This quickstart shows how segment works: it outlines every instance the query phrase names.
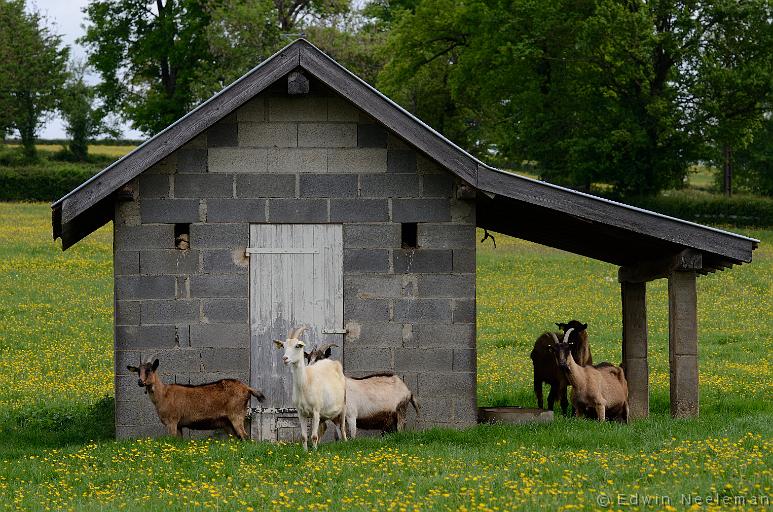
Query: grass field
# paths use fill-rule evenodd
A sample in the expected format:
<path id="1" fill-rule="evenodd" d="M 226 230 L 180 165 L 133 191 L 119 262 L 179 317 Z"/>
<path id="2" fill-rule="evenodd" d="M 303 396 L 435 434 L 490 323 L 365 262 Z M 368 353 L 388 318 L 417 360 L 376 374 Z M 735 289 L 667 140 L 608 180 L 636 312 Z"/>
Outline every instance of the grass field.
<path id="1" fill-rule="evenodd" d="M 695 497 L 725 500 L 725 509 L 760 510 L 759 502 L 773 494 L 773 372 L 770 365 L 773 354 L 773 231 L 744 231 L 763 240 L 752 264 L 699 279 L 701 418 L 694 420 L 671 420 L 668 413 L 667 325 L 665 282 L 649 286 L 650 353 L 652 364 L 652 417 L 627 426 L 561 418 L 548 425 L 514 427 L 482 426 L 461 432 L 438 430 L 323 445 L 317 453 L 305 454 L 298 446 L 224 441 L 144 440 L 114 442 L 112 438 L 112 351 L 111 230 L 103 228 L 64 254 L 50 239 L 49 207 L 45 204 L 0 204 L 0 509 L 69 510 L 189 510 L 193 509 L 372 510 L 589 510 L 610 505 L 619 510 L 689 509 Z M 615 267 L 498 235 L 496 251 L 488 243 L 480 247 L 478 289 L 479 404 L 533 405 L 529 352 L 534 339 L 555 321 L 577 316 L 588 323 L 595 360 L 620 361 L 619 289 Z"/>
<path id="2" fill-rule="evenodd" d="M 134 148 L 134 146 L 122 145 L 109 145 L 93 144 L 88 146 L 88 151 L 89 155 L 94 155 L 118 158 L 124 155 Z M 40 152 L 46 154 L 50 154 L 59 152 L 63 150 L 62 144 L 36 144 L 36 149 Z M 20 147 L 18 144 L 7 144 L 6 147 L 10 149 L 16 149 Z"/>

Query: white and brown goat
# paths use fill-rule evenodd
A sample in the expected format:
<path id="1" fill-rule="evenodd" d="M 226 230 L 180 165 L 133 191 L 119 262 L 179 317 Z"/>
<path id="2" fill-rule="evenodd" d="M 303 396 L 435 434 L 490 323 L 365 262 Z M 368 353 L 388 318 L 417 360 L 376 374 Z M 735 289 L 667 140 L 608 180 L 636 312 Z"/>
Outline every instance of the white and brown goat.
<path id="1" fill-rule="evenodd" d="M 313 447 L 317 449 L 319 438 L 319 425 L 321 421 L 332 420 L 343 434 L 343 439 L 346 440 L 345 424 L 346 420 L 346 384 L 341 363 L 330 359 L 321 360 L 307 367 L 304 349 L 305 343 L 299 339 L 306 327 L 291 329 L 286 340 L 273 340 L 278 349 L 284 349 L 283 361 L 285 365 L 289 366 L 293 381 L 292 400 L 299 418 L 303 448 L 308 449 L 307 419 L 311 418 L 311 435 Z"/>
<path id="2" fill-rule="evenodd" d="M 408 403 L 412 405 L 418 417 L 419 413 L 419 407 L 413 394 L 401 378 L 393 373 L 386 372 L 373 374 L 362 377 L 346 377 L 346 422 L 349 434 L 352 439 L 356 438 L 357 429 L 374 430 L 380 430 L 382 434 L 405 430 Z M 331 354 L 331 349 L 338 346 L 329 342 L 316 348 L 306 354 L 307 364 L 313 364 L 317 361 L 329 358 Z M 325 426 L 323 422 L 320 437 L 324 434 Z M 336 440 L 341 435 L 336 429 Z"/>
<path id="3" fill-rule="evenodd" d="M 408 404 L 412 405 L 418 417 L 419 413 L 419 407 L 413 394 L 401 378 L 393 373 L 379 373 L 358 378 L 346 377 L 346 388 L 347 414 L 346 420 L 351 438 L 355 439 L 358 428 L 368 430 L 379 430 L 383 433 L 405 430 L 407 408 Z"/>
<path id="4" fill-rule="evenodd" d="M 555 358 L 550 348 L 556 335 L 550 332 L 544 332 L 536 341 L 530 356 L 533 363 L 534 377 L 533 384 L 538 408 L 543 409 L 543 383 L 550 384 L 550 391 L 547 398 L 547 409 L 553 411 L 555 401 L 558 397 L 563 414 L 566 415 L 568 406 L 567 391 L 568 382 L 565 375 L 558 366 Z M 575 320 L 565 323 L 555 323 L 565 333 L 572 329 L 570 341 L 572 345 L 571 349 L 574 359 L 579 365 L 583 366 L 592 364 L 592 356 L 588 342 L 587 325 Z"/>
<path id="5" fill-rule="evenodd" d="M 606 363 L 582 366 L 575 361 L 572 352 L 572 344 L 569 340 L 573 329 L 569 328 L 564 336 L 563 342 L 559 342 L 558 337 L 553 333 L 554 344 L 549 347 L 554 354 L 558 365 L 572 386 L 572 403 L 576 417 L 583 417 L 595 418 L 600 421 L 616 419 L 628 424 L 629 416 L 628 391 L 627 382 L 622 368 Z"/>
<path id="6" fill-rule="evenodd" d="M 159 359 L 152 362 L 141 363 L 139 367 L 127 366 L 128 370 L 138 374 L 138 386 L 144 387 L 160 419 L 170 434 L 181 437 L 183 427 L 198 430 L 223 429 L 228 433 L 245 440 L 247 436 L 244 426 L 250 396 L 254 396 L 260 401 L 266 400 L 262 392 L 234 379 L 225 379 L 210 383 L 199 385 L 165 384 L 157 373 Z"/>

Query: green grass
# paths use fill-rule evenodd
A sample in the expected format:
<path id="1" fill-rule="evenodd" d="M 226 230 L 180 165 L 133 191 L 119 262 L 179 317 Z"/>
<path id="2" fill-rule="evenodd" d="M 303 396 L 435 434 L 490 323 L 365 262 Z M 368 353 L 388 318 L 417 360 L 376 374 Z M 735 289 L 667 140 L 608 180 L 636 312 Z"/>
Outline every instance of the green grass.
<path id="1" fill-rule="evenodd" d="M 135 148 L 135 146 L 127 145 L 118 145 L 94 144 L 88 146 L 88 151 L 89 155 L 117 158 L 126 154 Z M 36 149 L 43 154 L 50 154 L 57 153 L 63 150 L 63 144 L 36 144 Z M 15 150 L 21 149 L 19 144 L 7 144 L 6 147 Z"/>
<path id="2" fill-rule="evenodd" d="M 750 501 L 737 509 L 759 509 L 751 500 L 773 494 L 771 333 L 773 329 L 773 230 L 743 231 L 763 240 L 752 264 L 699 279 L 701 390 L 701 418 L 693 420 L 672 420 L 668 415 L 666 283 L 649 285 L 650 354 L 652 365 L 652 417 L 628 426 L 560 418 L 548 425 L 512 426 L 480 426 L 464 431 L 431 430 L 322 446 L 318 453 L 304 454 L 298 446 L 229 441 L 141 440 L 116 442 L 112 438 L 112 352 L 111 231 L 104 227 L 64 254 L 50 239 L 50 218 L 47 204 L 0 204 L 0 509 L 153 510 L 230 509 L 343 510 L 423 510 L 596 509 L 600 495 L 629 502 L 635 497 L 661 500 L 657 506 L 614 506 L 625 510 L 666 508 L 662 496 L 669 496 L 673 507 L 686 510 L 682 495 L 730 499 L 741 495 Z M 478 253 L 479 403 L 533 405 L 529 351 L 534 339 L 556 321 L 576 317 L 588 322 L 595 360 L 620 360 L 620 315 L 619 292 L 615 267 L 498 235 L 496 251 L 487 240 Z"/>

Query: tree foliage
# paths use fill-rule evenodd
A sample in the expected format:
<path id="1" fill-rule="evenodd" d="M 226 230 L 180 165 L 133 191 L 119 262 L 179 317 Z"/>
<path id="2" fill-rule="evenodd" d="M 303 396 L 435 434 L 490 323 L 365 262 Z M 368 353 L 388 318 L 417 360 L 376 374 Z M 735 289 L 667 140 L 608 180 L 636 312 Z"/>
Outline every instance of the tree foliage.
<path id="1" fill-rule="evenodd" d="M 11 130 L 17 130 L 22 142 L 25 158 L 32 159 L 36 158 L 35 141 L 39 129 L 47 114 L 54 110 L 66 76 L 66 65 L 70 49 L 62 46 L 61 37 L 53 32 L 41 15 L 37 11 L 26 12 L 24 0 L 0 0 L 0 136 Z"/>
<path id="2" fill-rule="evenodd" d="M 705 134 L 699 134 L 701 104 L 696 98 L 702 69 L 696 64 L 706 57 L 706 42 L 714 33 L 705 21 L 717 11 L 706 12 L 703 3 L 696 1 L 658 0 L 558 0 L 550 3 L 537 0 L 510 0 L 459 2 L 448 0 L 423 0 L 413 9 L 400 8 L 392 22 L 387 44 L 388 61 L 378 83 L 399 101 L 468 149 L 505 165 L 516 166 L 533 161 L 544 179 L 589 191 L 594 183 L 608 183 L 618 195 L 650 194 L 682 183 L 690 162 L 706 154 Z M 771 46 L 750 39 L 737 44 L 771 53 Z M 741 3 L 727 1 L 726 10 L 737 16 Z M 760 28 L 770 29 L 770 15 L 761 17 Z M 745 93 L 755 97 L 757 93 L 743 85 Z"/>
<path id="3" fill-rule="evenodd" d="M 723 169 L 723 189 L 728 196 L 732 193 L 733 154 L 743 150 L 758 137 L 764 134 L 763 117 L 773 104 L 773 10 L 768 0 L 750 0 L 743 2 L 728 0 L 717 0 L 704 5 L 697 11 L 703 30 L 700 46 L 689 66 L 694 78 L 690 84 L 697 111 L 696 130 L 707 143 L 709 150 L 705 158 Z"/>
<path id="4" fill-rule="evenodd" d="M 72 158 L 78 161 L 86 161 L 88 157 L 88 144 L 91 139 L 103 133 L 116 137 L 119 133 L 105 122 L 106 116 L 104 110 L 97 105 L 96 87 L 86 83 L 85 76 L 87 68 L 84 64 L 76 63 L 71 66 L 67 81 L 64 86 L 59 101 L 59 109 L 66 126 L 66 132 L 69 138 L 68 150 Z"/>
<path id="5" fill-rule="evenodd" d="M 211 58 L 205 34 L 211 18 L 204 1 L 197 0 L 96 0 L 84 8 L 89 24 L 85 35 L 81 40 L 89 52 L 89 63 L 100 75 L 102 80 L 98 90 L 107 110 L 119 112 L 132 123 L 133 127 L 149 134 L 156 133 L 188 112 L 197 100 L 193 92 L 199 64 Z"/>
<path id="6" fill-rule="evenodd" d="M 86 34 L 82 39 L 89 52 L 89 62 L 102 76 L 99 92 L 107 109 L 118 112 L 136 128 L 148 134 L 156 133 L 187 113 L 193 106 L 236 79 L 270 55 L 286 42 L 281 35 L 288 31 L 299 30 L 310 20 L 321 19 L 347 10 L 348 2 L 341 0 L 296 0 L 289 2 L 282 0 L 95 0 L 85 10 L 89 23 Z"/>

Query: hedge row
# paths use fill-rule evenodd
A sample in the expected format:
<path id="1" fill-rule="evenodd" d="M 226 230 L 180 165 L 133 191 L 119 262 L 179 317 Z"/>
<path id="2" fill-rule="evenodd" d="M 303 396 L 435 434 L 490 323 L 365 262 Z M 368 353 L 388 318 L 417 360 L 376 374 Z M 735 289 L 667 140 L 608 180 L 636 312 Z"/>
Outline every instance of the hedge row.
<path id="1" fill-rule="evenodd" d="M 60 198 L 95 174 L 100 169 L 95 167 L 57 162 L 45 167 L 0 167 L 0 200 L 7 201 L 52 201 Z"/>
<path id="2" fill-rule="evenodd" d="M 720 195 L 700 194 L 692 195 L 678 192 L 671 195 L 667 194 L 654 197 L 644 197 L 631 200 L 631 204 L 667 215 L 703 224 L 721 224 L 748 227 L 766 227 L 773 226 L 773 199 L 746 195 L 739 195 L 728 198 Z"/>

